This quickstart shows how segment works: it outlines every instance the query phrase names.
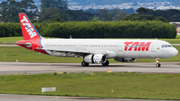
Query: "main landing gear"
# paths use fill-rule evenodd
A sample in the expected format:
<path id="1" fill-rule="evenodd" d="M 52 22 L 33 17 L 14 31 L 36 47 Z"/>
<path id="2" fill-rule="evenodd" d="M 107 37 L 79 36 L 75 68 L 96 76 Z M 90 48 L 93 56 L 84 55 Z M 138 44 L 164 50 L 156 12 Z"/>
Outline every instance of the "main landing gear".
<path id="1" fill-rule="evenodd" d="M 156 60 L 156 67 L 161 67 L 161 64 L 159 62 L 160 59 L 158 57 Z"/>
<path id="2" fill-rule="evenodd" d="M 81 64 L 82 68 L 83 67 L 89 66 L 89 63 L 87 63 L 83 61 Z"/>
<path id="3" fill-rule="evenodd" d="M 86 67 L 89 66 L 89 63 L 86 63 L 84 60 L 81 64 L 82 67 Z M 102 66 L 108 66 L 109 65 L 109 61 L 107 59 L 105 63 L 102 63 Z"/>
<path id="4" fill-rule="evenodd" d="M 107 59 L 105 63 L 102 63 L 102 66 L 108 66 L 109 65 L 109 61 Z"/>

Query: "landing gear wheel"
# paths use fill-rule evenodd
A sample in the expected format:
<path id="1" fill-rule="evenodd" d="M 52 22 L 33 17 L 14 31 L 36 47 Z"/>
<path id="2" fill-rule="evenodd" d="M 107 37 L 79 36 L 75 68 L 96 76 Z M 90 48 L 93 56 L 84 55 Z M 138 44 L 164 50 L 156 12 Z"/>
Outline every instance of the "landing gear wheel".
<path id="1" fill-rule="evenodd" d="M 82 67 L 89 66 L 89 63 L 87 63 L 83 61 L 81 64 Z"/>
<path id="2" fill-rule="evenodd" d="M 105 63 L 102 63 L 102 66 L 108 66 L 109 65 L 109 61 L 107 59 Z"/>
<path id="3" fill-rule="evenodd" d="M 161 67 L 161 64 L 159 62 L 160 59 L 158 58 L 156 58 L 156 67 Z"/>
<path id="4" fill-rule="evenodd" d="M 161 67 L 161 65 L 162 64 L 158 63 L 157 62 L 156 67 Z"/>

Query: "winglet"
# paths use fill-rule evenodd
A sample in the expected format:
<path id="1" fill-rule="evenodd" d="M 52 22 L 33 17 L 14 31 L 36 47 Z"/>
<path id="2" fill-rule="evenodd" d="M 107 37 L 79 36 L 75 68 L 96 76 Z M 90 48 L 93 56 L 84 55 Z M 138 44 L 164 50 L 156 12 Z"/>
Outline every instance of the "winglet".
<path id="1" fill-rule="evenodd" d="M 42 38 L 36 29 L 33 25 L 31 21 L 29 19 L 25 13 L 19 13 L 19 17 L 22 31 L 24 40 L 28 40 L 41 39 Z"/>

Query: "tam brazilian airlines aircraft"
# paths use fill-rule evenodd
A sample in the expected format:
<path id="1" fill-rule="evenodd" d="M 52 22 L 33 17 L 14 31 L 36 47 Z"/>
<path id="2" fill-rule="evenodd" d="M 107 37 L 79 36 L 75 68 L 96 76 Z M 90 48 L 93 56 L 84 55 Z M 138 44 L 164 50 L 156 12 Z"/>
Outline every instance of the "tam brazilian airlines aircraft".
<path id="1" fill-rule="evenodd" d="M 41 36 L 35 28 L 25 13 L 19 13 L 19 17 L 24 40 L 18 41 L 15 43 L 20 46 L 34 51 L 53 56 L 62 57 L 83 57 L 83 62 L 80 64 L 83 66 L 89 66 L 89 63 L 96 64 L 102 64 L 102 66 L 106 66 L 110 65 L 108 59 L 113 58 L 117 61 L 122 62 L 133 62 L 138 58 L 153 58 L 157 59 L 157 63 L 156 66 L 159 67 L 162 65 L 159 62 L 159 58 L 166 58 L 175 56 L 179 53 L 178 52 L 170 43 L 164 41 L 156 40 L 131 40 L 123 39 L 125 40 L 103 39 L 46 39 Z"/>

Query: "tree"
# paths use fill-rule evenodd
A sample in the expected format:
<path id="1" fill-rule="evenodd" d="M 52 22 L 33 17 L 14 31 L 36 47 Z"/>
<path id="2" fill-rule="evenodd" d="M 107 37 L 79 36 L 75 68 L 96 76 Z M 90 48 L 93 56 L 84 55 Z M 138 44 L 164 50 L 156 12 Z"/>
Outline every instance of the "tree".
<path id="1" fill-rule="evenodd" d="M 40 20 L 41 22 L 49 19 L 54 19 L 55 15 L 57 17 L 55 18 L 60 18 L 61 14 L 60 15 L 61 10 L 55 7 L 52 7 L 48 8 L 44 8 L 43 12 L 42 10 L 41 12 L 41 16 Z M 53 17 L 53 15 L 54 15 L 54 16 Z"/>
<path id="2" fill-rule="evenodd" d="M 84 12 L 81 10 L 65 10 L 66 17 L 67 15 L 69 19 L 70 18 L 69 20 L 72 21 L 86 21 L 91 20 L 94 16 L 95 15 L 88 12 Z M 64 17 L 63 19 L 65 19 Z"/>
<path id="3" fill-rule="evenodd" d="M 41 0 L 41 9 L 40 20 L 41 22 L 49 19 L 62 19 L 58 21 L 61 21 L 64 17 L 64 20 L 66 20 L 70 18 L 65 12 L 66 9 L 67 11 L 68 7 L 68 1 L 66 0 Z M 53 16 L 56 15 L 56 18 L 51 18 L 52 14 Z M 58 14 L 58 18 L 57 16 Z"/>
<path id="4" fill-rule="evenodd" d="M 136 11 L 138 14 L 142 14 L 141 15 L 146 13 L 147 11 L 145 8 L 141 7 Z"/>
<path id="5" fill-rule="evenodd" d="M 33 17 L 39 15 L 39 12 L 37 6 L 36 6 L 34 1 L 32 0 L 22 0 L 20 3 L 20 12 L 23 12 L 27 14 L 30 19 L 33 19 Z"/>
<path id="6" fill-rule="evenodd" d="M 101 21 L 106 21 L 108 18 L 108 11 L 105 9 L 107 8 L 103 9 L 100 9 L 99 12 L 99 17 Z"/>
<path id="7" fill-rule="evenodd" d="M 52 3 L 54 0 L 40 0 L 41 2 L 41 10 L 45 8 L 50 8 Z"/>
<path id="8" fill-rule="evenodd" d="M 180 22 L 180 10 L 175 9 L 163 10 L 157 10 L 147 9 L 145 10 L 148 11 L 143 14 L 149 15 L 153 15 L 157 17 L 161 16 L 165 18 L 170 22 Z"/>
<path id="9" fill-rule="evenodd" d="M 122 10 L 118 9 L 113 9 L 113 20 L 117 21 L 118 20 L 121 18 L 126 16 L 128 14 L 126 13 Z"/>
<path id="10" fill-rule="evenodd" d="M 56 7 L 62 10 L 64 10 L 68 9 L 68 1 L 66 0 L 41 0 L 41 10 L 45 8 Z"/>
<path id="11" fill-rule="evenodd" d="M 95 21 L 99 21 L 101 20 L 97 17 L 94 17 L 94 18 L 89 21 L 97 22 Z"/>
<path id="12" fill-rule="evenodd" d="M 126 12 L 122 11 L 120 14 L 120 18 L 122 18 L 128 15 Z"/>
<path id="13" fill-rule="evenodd" d="M 0 8 L 1 20 L 5 22 L 19 22 L 18 14 L 19 12 L 23 12 L 27 14 L 30 18 L 31 19 L 38 14 L 38 9 L 35 4 L 33 0 L 22 0 L 21 2 L 17 2 L 14 0 L 6 0 L 8 1 L 4 1 L 0 3 Z"/>
<path id="14" fill-rule="evenodd" d="M 135 14 L 132 14 L 128 15 L 120 19 L 121 20 L 125 20 L 138 21 L 148 21 L 146 20 L 154 21 L 155 20 L 156 21 L 169 22 L 166 18 L 162 17 L 158 17 L 151 15 L 143 15 Z"/>
<path id="15" fill-rule="evenodd" d="M 8 1 L 4 1 L 0 3 L 1 13 L 0 11 L 1 15 L 1 20 L 7 22 L 17 22 L 18 21 L 17 17 L 14 16 L 17 16 L 17 12 L 19 11 L 19 2 L 17 2 L 14 0 L 6 0 Z"/>

